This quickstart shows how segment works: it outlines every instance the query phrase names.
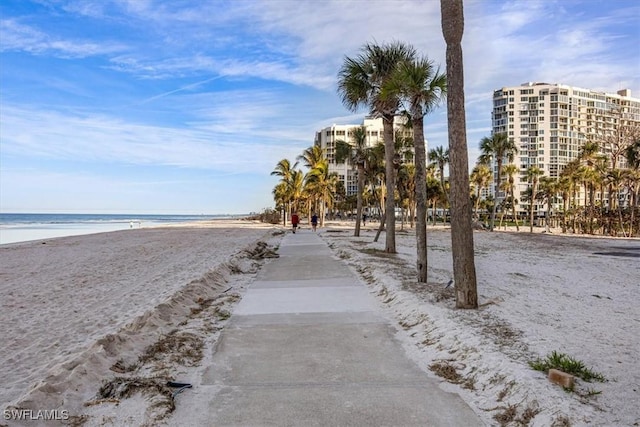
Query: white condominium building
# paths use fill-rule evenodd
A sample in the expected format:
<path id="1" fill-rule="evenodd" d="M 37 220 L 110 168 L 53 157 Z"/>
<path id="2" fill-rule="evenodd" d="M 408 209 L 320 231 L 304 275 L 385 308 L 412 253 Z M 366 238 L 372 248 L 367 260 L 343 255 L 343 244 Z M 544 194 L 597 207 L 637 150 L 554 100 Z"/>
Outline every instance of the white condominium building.
<path id="1" fill-rule="evenodd" d="M 631 97 L 630 90 L 626 89 L 612 94 L 558 84 L 538 83 L 526 83 L 519 86 L 496 89 L 493 94 L 492 133 L 506 133 L 519 150 L 515 158 L 515 164 L 519 166 L 522 178 L 530 166 L 538 166 L 545 176 L 557 178 L 570 161 L 578 158 L 580 150 L 588 140 L 600 144 L 600 152 L 610 158 L 613 148 L 604 142 L 607 135 L 613 134 L 622 125 L 640 125 L 640 99 Z M 520 179 L 515 194 L 519 201 L 518 211 L 523 214 L 528 208 L 522 198 L 528 187 L 526 179 Z M 616 166 L 621 168 L 626 166 L 625 156 L 617 156 Z M 538 205 L 537 210 L 542 216 L 543 207 Z M 603 195 L 603 203 L 607 205 L 607 195 Z M 505 196 L 500 192 L 497 197 L 501 199 Z M 498 172 L 494 163 L 494 174 Z"/>
<path id="2" fill-rule="evenodd" d="M 357 171 L 354 165 L 347 160 L 341 163 L 336 163 L 336 141 L 343 141 L 352 144 L 354 143 L 352 135 L 353 129 L 363 126 L 366 128 L 367 140 L 367 146 L 372 147 L 379 143 L 383 143 L 383 123 L 382 118 L 376 118 L 366 117 L 362 124 L 333 125 L 316 132 L 314 144 L 321 147 L 324 151 L 325 155 L 329 162 L 329 173 L 335 172 L 343 184 L 346 191 L 346 195 L 355 195 L 357 192 Z M 395 132 L 402 132 L 402 137 L 412 137 L 413 133 L 411 129 L 404 126 L 405 122 L 402 117 L 397 117 L 394 121 L 394 128 Z"/>

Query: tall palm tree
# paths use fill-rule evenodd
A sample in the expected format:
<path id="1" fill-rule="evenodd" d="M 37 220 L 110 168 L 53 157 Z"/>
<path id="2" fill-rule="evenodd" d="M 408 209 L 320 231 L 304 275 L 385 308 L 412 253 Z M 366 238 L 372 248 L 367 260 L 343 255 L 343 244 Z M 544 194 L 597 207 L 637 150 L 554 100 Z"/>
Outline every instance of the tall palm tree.
<path id="1" fill-rule="evenodd" d="M 286 218 L 287 205 L 288 199 L 288 191 L 286 182 L 281 181 L 273 188 L 272 193 L 274 198 L 275 206 L 277 211 L 283 211 L 283 217 Z M 282 225 L 286 226 L 286 223 Z"/>
<path id="2" fill-rule="evenodd" d="M 476 192 L 476 197 L 474 211 L 474 216 L 478 219 L 478 210 L 480 202 L 482 190 L 487 187 L 492 178 L 492 175 L 489 166 L 479 163 L 474 168 L 472 172 L 470 177 L 471 181 L 475 186 Z"/>
<path id="3" fill-rule="evenodd" d="M 444 170 L 450 159 L 450 152 L 449 148 L 445 149 L 441 146 L 439 146 L 430 150 L 428 156 L 429 161 L 436 165 L 438 169 L 442 190 L 446 194 L 445 190 L 444 181 Z"/>
<path id="4" fill-rule="evenodd" d="M 377 209 L 382 216 L 380 222 L 377 232 L 374 238 L 374 242 L 377 242 L 381 233 L 385 227 L 387 218 L 383 215 L 384 211 L 384 204 L 386 192 L 385 179 L 385 166 L 384 162 L 385 154 L 385 147 L 383 142 L 379 142 L 368 150 L 365 163 L 365 176 L 369 186 L 369 190 L 368 194 L 377 202 Z"/>
<path id="5" fill-rule="evenodd" d="M 433 149 L 429 151 L 428 157 L 432 164 L 433 164 L 437 167 L 442 193 L 442 202 L 443 218 L 446 218 L 445 212 L 447 207 L 448 200 L 448 193 L 445 184 L 444 168 L 449 162 L 449 149 L 445 149 L 441 146 Z"/>
<path id="6" fill-rule="evenodd" d="M 403 163 L 399 168 L 397 172 L 396 183 L 399 205 L 401 209 L 401 224 L 400 229 L 404 231 L 405 220 L 412 208 L 415 192 L 415 165 L 411 164 Z"/>
<path id="7" fill-rule="evenodd" d="M 369 149 L 367 145 L 367 130 L 365 126 L 362 126 L 351 129 L 351 141 L 347 142 L 343 140 L 336 140 L 336 161 L 340 163 L 347 160 L 357 167 L 357 192 L 356 219 L 354 235 L 356 237 L 360 236 L 361 220 L 363 212 L 363 197 L 365 178 L 365 167 Z"/>
<path id="8" fill-rule="evenodd" d="M 427 214 L 426 183 L 426 150 L 424 136 L 424 116 L 433 111 L 444 98 L 447 88 L 445 75 L 435 68 L 433 62 L 424 57 L 400 63 L 397 70 L 384 88 L 381 96 L 393 99 L 399 98 L 402 103 L 406 103 L 405 109 L 409 116 L 409 121 L 413 129 L 413 144 L 415 159 L 416 214 L 417 264 L 418 282 L 427 283 L 427 244 L 426 221 Z"/>
<path id="9" fill-rule="evenodd" d="M 638 200 L 640 192 L 640 137 L 626 149 L 625 156 L 631 172 L 630 174 L 631 182 L 630 188 L 632 189 L 631 208 L 631 212 L 630 223 L 631 221 L 630 237 L 635 236 L 635 215 L 638 205 Z M 640 224 L 637 228 L 640 230 Z"/>
<path id="10" fill-rule="evenodd" d="M 305 196 L 304 180 L 305 174 L 300 170 L 294 170 L 288 183 L 288 189 L 290 197 L 292 211 L 296 212 L 299 211 L 301 202 Z"/>
<path id="11" fill-rule="evenodd" d="M 394 118 L 398 111 L 399 100 L 393 97 L 381 96 L 382 88 L 386 85 L 401 62 L 412 60 L 416 55 L 415 49 L 411 46 L 398 42 L 394 42 L 385 45 L 367 44 L 363 47 L 360 54 L 355 58 L 346 57 L 338 75 L 338 91 L 341 96 L 343 104 L 351 111 L 355 111 L 362 106 L 369 107 L 370 113 L 383 119 L 383 138 L 385 146 L 385 164 L 386 174 L 385 178 L 388 195 L 385 205 L 386 227 L 386 235 L 385 252 L 396 253 L 395 230 L 395 215 L 393 191 L 395 187 L 394 151 L 393 138 Z"/>
<path id="12" fill-rule="evenodd" d="M 304 166 L 310 170 L 314 169 L 321 162 L 325 159 L 325 153 L 321 146 L 317 145 L 312 146 L 307 148 L 297 158 L 298 162 L 302 161 Z M 312 210 L 317 210 L 317 200 L 312 197 L 307 197 L 307 201 L 306 205 L 307 211 L 307 216 L 310 222 Z"/>
<path id="13" fill-rule="evenodd" d="M 339 179 L 336 173 L 330 173 L 328 161 L 325 159 L 318 164 L 315 168 L 309 171 L 305 177 L 305 183 L 309 191 L 319 199 L 320 213 L 320 227 L 324 226 L 324 221 L 326 214 L 326 210 L 331 208 L 333 206 L 334 196 Z"/>
<path id="14" fill-rule="evenodd" d="M 478 308 L 477 287 L 474 254 L 473 231 L 471 220 L 471 209 L 469 195 L 468 154 L 466 132 L 463 59 L 461 43 L 464 27 L 463 0 L 441 0 L 442 30 L 446 45 L 446 63 L 448 91 L 447 105 L 450 158 L 451 202 L 451 226 L 453 267 L 457 308 Z"/>
<path id="15" fill-rule="evenodd" d="M 506 133 L 497 133 L 489 137 L 481 138 L 480 145 L 481 154 L 480 158 L 483 163 L 490 164 L 494 160 L 497 166 L 497 171 L 494 184 L 495 196 L 495 202 L 491 213 L 490 226 L 490 232 L 494 229 L 496 208 L 499 202 L 498 197 L 499 188 L 502 177 L 502 166 L 505 158 L 511 163 L 517 153 L 517 148 L 513 140 L 508 137 Z"/>
<path id="16" fill-rule="evenodd" d="M 610 197 L 611 201 L 618 200 L 622 185 L 626 179 L 628 171 L 619 169 L 611 169 L 607 177 L 611 189 L 612 189 Z M 618 209 L 620 227 L 624 238 L 626 235 L 622 215 L 622 204 L 618 201 L 617 206 L 617 211 Z"/>
<path id="17" fill-rule="evenodd" d="M 564 170 L 558 180 L 557 185 L 557 189 L 561 196 L 562 200 L 562 221 L 561 225 L 562 229 L 562 233 L 567 233 L 567 213 L 570 199 L 571 189 L 571 181 L 568 175 L 564 174 Z"/>
<path id="18" fill-rule="evenodd" d="M 516 230 L 519 231 L 519 227 L 518 220 L 516 212 L 516 204 L 519 202 L 515 198 L 515 174 L 519 172 L 519 168 L 513 163 L 508 164 L 503 166 L 503 173 L 507 176 L 507 180 L 504 187 L 505 191 L 509 194 L 511 200 L 512 214 L 516 226 Z"/>
<path id="19" fill-rule="evenodd" d="M 530 166 L 527 170 L 526 175 L 529 183 L 531 183 L 530 206 L 530 233 L 533 233 L 534 213 L 534 209 L 535 201 L 537 196 L 539 177 L 543 175 L 543 171 L 539 167 L 535 166 Z"/>
<path id="20" fill-rule="evenodd" d="M 551 215 L 551 210 L 554 199 L 558 191 L 558 181 L 554 178 L 545 176 L 541 176 L 539 184 L 539 190 L 538 195 L 541 200 L 546 203 L 547 207 L 545 215 L 545 228 L 547 232 L 550 232 L 550 225 L 549 223 Z"/>
<path id="21" fill-rule="evenodd" d="M 292 200 L 291 193 L 291 185 L 293 176 L 298 163 L 296 161 L 293 165 L 288 159 L 281 159 L 278 163 L 270 175 L 280 177 L 280 182 L 285 184 L 279 191 L 279 194 L 286 190 L 285 195 L 283 215 L 283 225 L 286 226 L 287 220 L 287 211 L 291 208 L 290 204 Z"/>
<path id="22" fill-rule="evenodd" d="M 568 204 L 568 208 L 564 206 L 563 224 L 564 222 L 563 232 L 566 232 L 567 213 L 569 215 L 569 219 L 571 222 L 572 233 L 576 233 L 576 219 L 577 204 L 576 197 L 578 185 L 580 181 L 579 177 L 580 159 L 575 159 L 566 164 L 560 175 L 560 184 L 564 191 L 563 192 L 563 199 L 568 203 L 564 203 L 564 205 Z"/>

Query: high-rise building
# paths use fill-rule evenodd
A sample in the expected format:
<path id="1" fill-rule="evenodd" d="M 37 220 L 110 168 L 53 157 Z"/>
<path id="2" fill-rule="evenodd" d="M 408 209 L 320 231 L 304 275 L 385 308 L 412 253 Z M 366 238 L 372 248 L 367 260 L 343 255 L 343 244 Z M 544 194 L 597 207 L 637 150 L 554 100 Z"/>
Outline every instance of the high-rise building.
<path id="1" fill-rule="evenodd" d="M 357 171 L 353 164 L 348 161 L 338 163 L 336 160 L 336 142 L 341 140 L 353 145 L 353 129 L 364 126 L 366 129 L 366 143 L 368 147 L 372 147 L 379 143 L 383 143 L 383 123 L 382 118 L 365 117 L 363 124 L 333 125 L 316 132 L 314 144 L 320 146 L 324 151 L 329 163 L 329 173 L 336 173 L 343 184 L 346 191 L 346 195 L 353 195 L 357 193 Z M 394 121 L 394 133 L 401 132 L 401 136 L 412 139 L 413 135 L 412 129 L 405 127 L 405 120 L 401 117 L 397 117 Z"/>
<path id="2" fill-rule="evenodd" d="M 520 200 L 517 210 L 521 214 L 528 211 L 528 206 L 522 200 L 528 186 L 525 176 L 527 168 L 535 165 L 542 170 L 544 176 L 558 178 L 566 165 L 579 157 L 581 148 L 590 141 L 598 144 L 600 153 L 608 157 L 610 165 L 614 162 L 616 167 L 622 168 L 627 165 L 623 153 L 617 153 L 615 134 L 624 126 L 640 126 L 640 99 L 631 97 L 631 92 L 627 89 L 619 91 L 615 94 L 605 93 L 559 84 L 537 83 L 525 83 L 520 86 L 500 88 L 493 92 L 492 134 L 506 133 L 519 149 L 514 161 L 520 170 L 520 179 L 516 179 L 517 186 L 515 197 Z M 604 206 L 608 206 L 608 194 L 602 193 L 600 201 Z M 538 205 L 535 209 L 542 215 L 543 207 Z M 503 192 L 498 192 L 497 200 L 504 198 Z M 494 161 L 493 170 L 495 176 L 497 172 Z"/>

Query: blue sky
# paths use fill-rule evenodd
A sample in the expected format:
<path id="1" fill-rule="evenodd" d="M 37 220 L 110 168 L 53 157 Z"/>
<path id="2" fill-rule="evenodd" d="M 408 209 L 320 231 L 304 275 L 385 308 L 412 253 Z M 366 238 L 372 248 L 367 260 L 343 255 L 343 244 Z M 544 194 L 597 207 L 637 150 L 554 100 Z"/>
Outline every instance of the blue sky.
<path id="1" fill-rule="evenodd" d="M 315 131 L 332 124 L 360 123 L 366 111 L 353 114 L 342 106 L 336 91 L 336 76 L 345 56 L 355 56 L 366 42 L 406 41 L 444 68 L 445 45 L 441 35 L 439 1 L 397 0 L 346 1 L 259 0 L 3 0 L 0 4 L 0 212 L 157 213 L 213 214 L 246 213 L 273 206 L 271 191 L 278 179 L 269 175 L 280 158 L 293 159 L 313 143 Z M 469 156 L 474 163 L 479 139 L 490 134 L 492 90 L 531 81 L 560 83 L 608 92 L 628 88 L 640 98 L 640 3 L 635 0 L 560 0 L 465 1 L 464 49 Z M 425 134 L 431 148 L 447 144 L 446 112 L 443 107 L 426 118 Z"/>

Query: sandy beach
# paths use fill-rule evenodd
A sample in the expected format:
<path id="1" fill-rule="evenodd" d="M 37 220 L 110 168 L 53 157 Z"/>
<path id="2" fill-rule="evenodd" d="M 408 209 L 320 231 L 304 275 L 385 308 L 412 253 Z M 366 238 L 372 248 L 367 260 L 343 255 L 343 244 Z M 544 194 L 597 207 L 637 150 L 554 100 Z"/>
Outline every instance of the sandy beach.
<path id="1" fill-rule="evenodd" d="M 230 277 L 236 273 L 255 271 L 256 267 L 244 251 L 253 249 L 258 241 L 271 236 L 273 226 L 241 221 L 214 221 L 195 225 L 120 231 L 4 245 L 0 249 L 0 260 L 2 307 L 0 314 L 3 344 L 0 348 L 0 374 L 3 378 L 0 399 L 2 406 L 40 410 L 68 409 L 73 416 L 96 394 L 103 380 L 114 374 L 113 365 L 136 360 L 144 349 L 172 330 L 192 313 L 191 309 L 209 298 L 215 297 L 229 287 Z"/>
<path id="2" fill-rule="evenodd" d="M 348 223 L 331 223 L 319 232 L 338 258 L 343 259 L 378 299 L 381 309 L 398 324 L 398 336 L 410 356 L 420 367 L 443 380 L 443 386 L 458 393 L 488 425 L 558 425 L 631 426 L 640 424 L 640 371 L 637 361 L 640 336 L 640 240 L 599 238 L 504 232 L 475 232 L 476 262 L 481 308 L 477 311 L 453 310 L 451 245 L 448 229 L 429 229 L 429 284 L 415 285 L 415 237 L 410 227 L 398 232 L 398 255 L 384 254 L 384 233 L 377 244 L 372 242 L 375 231 L 371 224 L 355 239 Z M 246 221 L 218 221 L 190 226 L 133 230 L 6 245 L 0 248 L 2 346 L 0 350 L 0 373 L 4 380 L 0 395 L 3 410 L 64 410 L 57 425 L 190 425 L 184 411 L 176 411 L 172 397 L 157 385 L 162 381 L 191 381 L 215 351 L 216 338 L 246 288 L 276 248 L 284 230 L 280 227 Z M 530 369 L 528 362 L 554 351 L 568 354 L 604 376 L 607 382 L 579 383 L 571 394 L 549 382 L 543 373 Z M 37 425 L 31 422 L 0 419 L 0 425 Z M 197 408 L 197 400 L 189 399 L 189 408 Z"/>

